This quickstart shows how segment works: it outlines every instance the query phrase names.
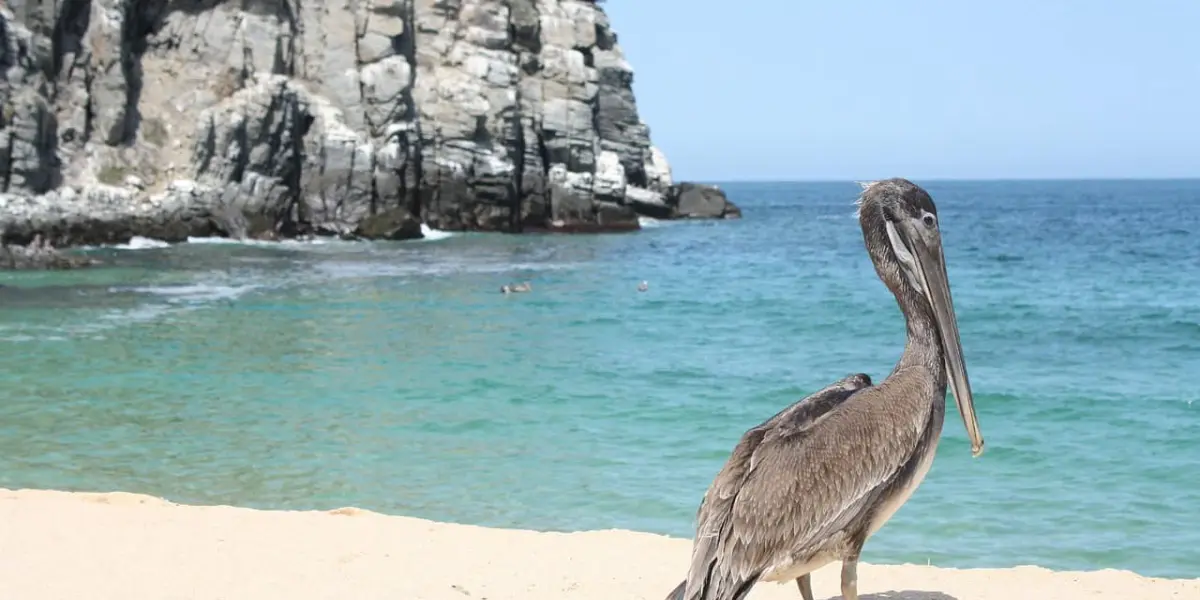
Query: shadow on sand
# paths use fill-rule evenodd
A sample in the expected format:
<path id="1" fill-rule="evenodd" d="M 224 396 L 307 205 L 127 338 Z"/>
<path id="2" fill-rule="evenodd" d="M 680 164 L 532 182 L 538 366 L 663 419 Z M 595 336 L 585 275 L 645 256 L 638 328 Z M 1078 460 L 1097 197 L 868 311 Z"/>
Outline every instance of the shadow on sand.
<path id="1" fill-rule="evenodd" d="M 959 600 L 955 597 L 941 592 L 929 591 L 903 590 L 905 591 L 891 591 L 878 593 L 864 594 L 859 596 L 859 600 Z M 841 595 L 830 598 L 829 600 L 841 600 Z"/>

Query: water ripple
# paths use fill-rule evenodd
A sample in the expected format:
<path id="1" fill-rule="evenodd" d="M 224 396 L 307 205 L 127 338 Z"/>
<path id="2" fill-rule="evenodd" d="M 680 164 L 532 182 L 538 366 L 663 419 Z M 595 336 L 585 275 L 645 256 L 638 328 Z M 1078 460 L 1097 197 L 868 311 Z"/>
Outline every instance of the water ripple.
<path id="1" fill-rule="evenodd" d="M 729 184 L 747 217 L 738 223 L 651 223 L 639 234 L 614 236 L 455 235 L 432 243 L 184 244 L 167 247 L 140 240 L 128 249 L 95 249 L 107 267 L 86 272 L 0 274 L 0 351 L 5 361 L 6 418 L 0 422 L 0 486 L 142 491 L 184 501 L 284 508 L 329 508 L 352 505 L 389 512 L 483 524 L 565 530 L 623 527 L 689 536 L 697 502 L 742 431 L 835 378 L 863 370 L 879 380 L 889 371 L 905 342 L 902 318 L 868 262 L 852 216 L 855 184 Z M 867 560 L 965 566 L 1037 564 L 1058 568 L 1127 568 L 1151 575 L 1194 576 L 1199 554 L 1200 488 L 1200 394 L 1185 379 L 1200 363 L 1200 279 L 1182 276 L 1200 266 L 1200 216 L 1188 204 L 1200 191 L 1196 182 L 936 183 L 928 185 L 938 202 L 963 342 L 990 452 L 973 461 L 952 403 L 937 460 L 923 488 L 866 548 Z M 534 293 L 504 296 L 501 284 L 531 280 Z"/>

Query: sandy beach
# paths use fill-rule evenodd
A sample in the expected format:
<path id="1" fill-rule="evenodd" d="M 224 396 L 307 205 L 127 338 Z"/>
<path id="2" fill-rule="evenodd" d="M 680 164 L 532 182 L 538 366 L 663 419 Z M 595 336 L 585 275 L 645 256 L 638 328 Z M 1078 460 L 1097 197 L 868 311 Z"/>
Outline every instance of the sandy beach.
<path id="1" fill-rule="evenodd" d="M 154 497 L 123 493 L 96 494 L 30 490 L 1 490 L 0 501 L 0 598 L 29 600 L 66 599 L 344 599 L 464 600 L 469 599 L 662 599 L 684 574 L 690 541 L 628 531 L 601 531 L 563 534 L 466 526 L 379 514 L 350 508 L 327 511 L 265 511 L 223 506 L 207 507 L 178 505 Z M 1151 579 L 1127 571 L 1055 572 L 1035 567 L 988 570 L 961 570 L 916 566 L 860 566 L 860 591 L 864 600 L 1000 600 L 1014 597 L 1056 599 L 1200 599 L 1200 580 Z M 818 598 L 838 597 L 836 564 L 815 574 L 815 591 Z M 799 598 L 792 585 L 759 584 L 749 597 L 756 600 Z"/>

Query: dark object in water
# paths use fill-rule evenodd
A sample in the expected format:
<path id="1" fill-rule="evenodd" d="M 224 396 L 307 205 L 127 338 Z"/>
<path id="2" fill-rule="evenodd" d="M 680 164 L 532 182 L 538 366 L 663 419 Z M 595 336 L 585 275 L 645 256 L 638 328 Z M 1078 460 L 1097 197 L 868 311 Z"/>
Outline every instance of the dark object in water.
<path id="1" fill-rule="evenodd" d="M 501 287 L 501 292 L 505 294 L 527 292 L 531 291 L 532 287 L 530 281 L 517 284 L 509 284 Z"/>
<path id="2" fill-rule="evenodd" d="M 94 259 L 83 256 L 64 254 L 52 246 L 39 234 L 26 246 L 7 244 L 0 244 L 0 270 L 60 270 L 82 268 L 92 266 L 99 263 Z"/>

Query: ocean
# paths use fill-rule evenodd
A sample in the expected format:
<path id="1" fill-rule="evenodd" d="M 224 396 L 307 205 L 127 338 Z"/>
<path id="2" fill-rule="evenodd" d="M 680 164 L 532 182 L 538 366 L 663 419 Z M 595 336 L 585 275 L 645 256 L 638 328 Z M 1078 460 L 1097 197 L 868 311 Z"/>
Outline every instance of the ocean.
<path id="1" fill-rule="evenodd" d="M 844 183 L 731 183 L 723 186 L 746 214 L 739 222 L 648 222 L 642 232 L 601 236 L 444 234 L 413 242 L 234 243 L 209 239 L 171 246 L 137 238 L 127 247 L 91 249 L 105 267 L 71 272 L 0 272 L 0 348 L 5 408 L 0 424 L 0 486 L 149 493 L 179 502 L 281 509 L 327 509 L 351 505 L 387 513 L 474 524 L 562 531 L 621 528 L 690 537 L 698 501 L 743 431 L 818 388 L 855 371 L 886 377 L 905 344 L 903 318 L 869 263 L 854 214 L 857 185 Z M 922 488 L 865 547 L 863 561 L 963 567 L 1037 565 L 1058 569 L 1122 568 L 1157 576 L 1200 576 L 1200 391 L 1193 379 L 1200 365 L 1200 181 L 922 182 L 938 203 L 951 285 L 987 452 L 972 460 L 959 417 L 951 402 L 937 459 Z M 529 294 L 502 295 L 501 284 L 531 281 Z"/>

